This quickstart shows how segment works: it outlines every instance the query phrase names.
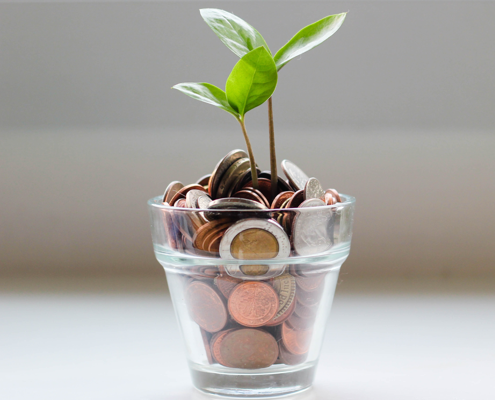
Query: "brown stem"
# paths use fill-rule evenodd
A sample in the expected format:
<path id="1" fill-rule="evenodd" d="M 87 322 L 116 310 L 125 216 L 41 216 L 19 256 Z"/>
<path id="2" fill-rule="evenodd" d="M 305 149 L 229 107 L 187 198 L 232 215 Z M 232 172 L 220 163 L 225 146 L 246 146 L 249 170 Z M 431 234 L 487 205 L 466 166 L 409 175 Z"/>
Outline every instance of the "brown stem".
<path id="1" fill-rule="evenodd" d="M 250 161 L 251 175 L 254 189 L 258 189 L 258 179 L 255 161 L 254 156 L 248 135 L 247 134 L 243 117 L 242 117 L 238 119 L 241 126 L 246 144 Z"/>
<path id="2" fill-rule="evenodd" d="M 273 117 L 272 96 L 268 100 L 268 106 L 269 128 L 269 133 L 270 155 L 270 159 L 271 181 L 271 187 L 272 201 L 276 197 L 278 190 L 277 188 L 278 184 L 277 163 L 276 159 L 275 142 L 274 125 L 273 121 Z"/>

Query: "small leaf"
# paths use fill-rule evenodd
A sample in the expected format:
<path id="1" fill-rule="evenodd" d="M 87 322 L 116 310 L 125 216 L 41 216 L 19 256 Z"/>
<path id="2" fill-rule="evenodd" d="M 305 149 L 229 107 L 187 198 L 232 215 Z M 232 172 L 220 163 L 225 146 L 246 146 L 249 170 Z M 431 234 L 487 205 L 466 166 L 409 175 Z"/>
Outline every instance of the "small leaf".
<path id="1" fill-rule="evenodd" d="M 225 45 L 240 58 L 256 48 L 263 46 L 269 51 L 268 46 L 259 32 L 249 24 L 240 18 L 226 11 L 218 9 L 200 9 L 201 15 L 205 21 Z"/>
<path id="2" fill-rule="evenodd" d="M 226 86 L 227 99 L 230 105 L 243 117 L 245 113 L 265 102 L 273 93 L 276 87 L 278 76 L 275 64 L 272 57 L 264 47 L 258 47 L 241 58 L 234 67 L 227 81 Z"/>
<path id="3" fill-rule="evenodd" d="M 340 13 L 342 14 L 330 15 L 302 29 L 277 52 L 274 58 L 278 71 L 287 63 L 294 58 L 312 49 L 322 43 L 336 32 L 343 23 L 347 13 Z"/>
<path id="4" fill-rule="evenodd" d="M 238 113 L 230 106 L 224 91 L 214 85 L 207 83 L 181 83 L 171 87 L 195 99 L 218 107 L 232 114 L 237 118 L 239 117 Z"/>

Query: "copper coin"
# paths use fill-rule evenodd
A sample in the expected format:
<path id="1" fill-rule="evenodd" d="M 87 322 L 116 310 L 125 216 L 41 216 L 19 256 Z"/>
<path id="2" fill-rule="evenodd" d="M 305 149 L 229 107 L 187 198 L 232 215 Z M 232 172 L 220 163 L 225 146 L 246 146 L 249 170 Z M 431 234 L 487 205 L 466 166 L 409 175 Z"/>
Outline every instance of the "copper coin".
<path id="1" fill-rule="evenodd" d="M 228 309 L 233 319 L 242 325 L 250 327 L 257 327 L 263 325 L 275 317 L 279 307 L 279 300 L 276 291 L 268 283 L 248 281 L 237 285 L 230 295 L 228 303 Z"/>
<path id="2" fill-rule="evenodd" d="M 231 227 L 231 222 L 227 222 L 223 224 L 216 227 L 206 234 L 203 241 L 200 245 L 202 250 L 208 251 L 209 248 L 212 242 L 220 236 L 220 241 L 228 227 Z"/>
<path id="3" fill-rule="evenodd" d="M 212 238 L 208 246 L 208 251 L 212 253 L 218 253 L 221 240 L 224 234 L 226 229 L 219 232 L 214 236 Z"/>
<path id="4" fill-rule="evenodd" d="M 174 206 L 180 208 L 186 208 L 186 200 L 185 198 L 181 198 L 177 200 Z"/>
<path id="5" fill-rule="evenodd" d="M 342 202 L 342 200 L 340 194 L 334 189 L 328 189 L 324 192 L 332 195 L 336 200 L 336 202 Z"/>
<path id="6" fill-rule="evenodd" d="M 309 319 L 313 319 L 316 318 L 316 314 L 318 309 L 318 305 L 311 307 L 306 306 L 301 303 L 299 302 L 301 301 L 296 301 L 296 304 L 294 313 L 300 317 L 301 318 Z"/>
<path id="7" fill-rule="evenodd" d="M 275 198 L 271 204 L 270 208 L 273 209 L 277 209 L 282 208 L 282 203 L 283 205 L 286 201 L 288 204 L 288 200 L 294 195 L 294 192 L 290 191 L 286 191 L 279 193 Z"/>
<path id="8" fill-rule="evenodd" d="M 232 277 L 228 276 L 230 275 L 222 274 L 224 275 L 217 276 L 214 281 L 215 284 L 220 291 L 224 296 L 227 300 L 228 299 L 232 291 L 238 284 L 242 282 L 242 281 L 243 280 Z"/>
<path id="9" fill-rule="evenodd" d="M 238 181 L 235 188 L 234 188 L 233 192 L 236 192 L 241 190 L 245 184 L 252 180 L 251 170 L 249 167 L 249 169 L 245 171 L 245 172 Z M 256 172 L 257 175 L 258 173 L 259 175 L 260 171 L 257 167 Z"/>
<path id="10" fill-rule="evenodd" d="M 225 173 L 231 166 L 236 161 L 242 158 L 249 157 L 247 153 L 242 150 L 237 149 L 228 153 L 216 166 L 209 181 L 209 186 L 208 190 L 209 194 L 213 199 L 216 192 L 220 181 Z"/>
<path id="11" fill-rule="evenodd" d="M 209 183 L 210 177 L 211 179 L 211 174 L 207 174 L 198 179 L 196 183 L 204 187 L 205 185 L 206 187 Z"/>
<path id="12" fill-rule="evenodd" d="M 318 290 L 310 292 L 307 292 L 299 288 L 296 292 L 296 297 L 299 302 L 304 305 L 308 307 L 312 307 L 317 305 L 319 302 L 321 298 L 324 286 L 324 284 L 320 285 L 320 286 Z"/>
<path id="13" fill-rule="evenodd" d="M 200 327 L 209 332 L 218 332 L 226 325 L 228 318 L 226 307 L 219 293 L 206 283 L 198 281 L 195 281 L 190 284 L 186 290 L 185 295 L 191 319 L 197 323 Z"/>
<path id="14" fill-rule="evenodd" d="M 332 205 L 336 203 L 337 202 L 335 197 L 334 197 L 332 193 L 325 192 L 325 198 L 324 200 L 327 205 Z"/>
<path id="15" fill-rule="evenodd" d="M 206 224 L 200 227 L 193 237 L 193 241 L 194 245 L 197 249 L 203 250 L 202 246 L 206 235 L 211 232 L 219 226 L 228 222 L 233 222 L 229 219 L 217 219 L 217 220 L 209 222 Z"/>
<path id="16" fill-rule="evenodd" d="M 250 190 L 244 190 L 241 190 L 233 194 L 233 197 L 240 198 L 248 199 L 249 200 L 256 201 L 260 203 L 264 204 L 263 200 L 257 194 Z"/>
<path id="17" fill-rule="evenodd" d="M 210 343 L 210 347 L 212 351 L 212 354 L 215 360 L 219 363 L 225 366 L 225 362 L 222 358 L 220 351 L 220 346 L 221 342 L 229 332 L 230 332 L 234 329 L 226 329 L 222 331 L 214 334 L 211 339 Z"/>
<path id="18" fill-rule="evenodd" d="M 311 276 L 304 277 L 300 276 L 296 277 L 296 282 L 298 286 L 299 287 L 303 290 L 307 292 L 311 292 L 319 289 L 321 284 L 322 284 L 325 277 L 325 274 L 321 273 L 319 274 L 315 274 Z"/>
<path id="19" fill-rule="evenodd" d="M 295 278 L 291 275 L 287 273 L 274 278 L 271 283 L 277 294 L 279 299 L 279 308 L 274 318 L 265 325 L 272 326 L 281 324 L 291 316 L 295 308 L 295 302 L 296 287 Z"/>
<path id="20" fill-rule="evenodd" d="M 314 319 L 310 318 L 302 318 L 297 315 L 298 314 L 293 313 L 287 320 L 286 323 L 292 328 L 298 331 L 302 331 L 307 330 L 312 328 L 314 323 Z"/>
<path id="21" fill-rule="evenodd" d="M 210 342 L 210 337 L 211 335 L 206 331 L 201 328 L 200 329 L 202 338 L 205 349 L 205 351 L 207 358 L 209 364 L 213 364 L 212 351 L 211 353 Z"/>
<path id="22" fill-rule="evenodd" d="M 178 199 L 183 197 L 185 198 L 187 194 L 190 190 L 199 190 L 205 192 L 205 191 L 204 187 L 197 184 L 193 184 L 185 186 L 184 187 L 177 191 L 173 197 L 171 199 L 169 203 L 173 206 Z"/>
<path id="23" fill-rule="evenodd" d="M 172 205 L 170 201 L 175 194 L 181 189 L 185 186 L 181 182 L 177 181 L 172 181 L 167 187 L 164 192 L 162 202 L 166 202 Z"/>
<path id="24" fill-rule="evenodd" d="M 290 353 L 285 347 L 282 341 L 280 341 L 279 344 L 279 360 L 283 363 L 287 365 L 295 365 L 303 363 L 307 358 L 307 353 L 301 354 L 303 355 L 298 355 Z"/>
<path id="25" fill-rule="evenodd" d="M 263 204 L 268 208 L 270 207 L 270 203 L 263 193 L 259 190 L 252 187 L 246 187 L 248 188 L 244 188 L 244 190 L 247 190 L 252 192 L 258 196 L 262 201 Z"/>
<path id="26" fill-rule="evenodd" d="M 242 329 L 234 330 L 226 334 L 219 342 L 220 354 L 220 358 L 224 363 L 224 365 L 234 368 L 251 369 L 266 368 L 272 365 L 277 360 L 279 351 L 277 342 L 273 336 L 264 330 L 258 329 L 248 329 L 244 328 Z"/>
<path id="27" fill-rule="evenodd" d="M 286 207 L 287 208 L 298 208 L 304 201 L 304 190 L 300 190 L 296 192 L 295 192 L 291 198 L 290 199 Z"/>
<path id="28" fill-rule="evenodd" d="M 266 198 L 267 199 L 269 204 L 270 204 L 273 198 L 272 199 L 271 188 L 271 181 L 268 179 L 264 178 L 260 178 L 259 180 L 258 178 L 258 189 Z M 249 187 L 253 187 L 253 185 L 252 181 L 250 181 L 246 184 L 245 184 L 243 188 Z"/>
<path id="29" fill-rule="evenodd" d="M 282 341 L 285 347 L 289 352 L 293 354 L 300 355 L 307 353 L 309 349 L 311 341 L 312 334 L 312 330 L 296 330 L 290 327 L 286 321 L 281 328 L 281 335 Z"/>

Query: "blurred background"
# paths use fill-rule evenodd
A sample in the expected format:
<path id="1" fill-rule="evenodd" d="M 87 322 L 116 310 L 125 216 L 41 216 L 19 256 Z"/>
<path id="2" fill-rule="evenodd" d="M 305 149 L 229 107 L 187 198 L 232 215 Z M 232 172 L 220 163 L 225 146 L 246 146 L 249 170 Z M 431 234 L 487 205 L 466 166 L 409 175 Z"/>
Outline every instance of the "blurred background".
<path id="1" fill-rule="evenodd" d="M 187 184 L 212 171 L 217 161 L 233 148 L 245 147 L 237 122 L 224 111 L 199 103 L 169 88 L 178 82 L 207 81 L 222 87 L 237 58 L 217 38 L 199 15 L 198 8 L 219 7 L 243 17 L 261 32 L 274 53 L 302 27 L 326 15 L 349 10 L 344 26 L 328 41 L 283 68 L 274 98 L 274 110 L 278 160 L 289 158 L 324 185 L 357 197 L 357 209 L 352 252 L 342 271 L 350 276 L 410 276 L 495 275 L 495 197 L 495 64 L 493 16 L 495 4 L 488 2 L 350 2 L 204 2 L 0 4 L 0 181 L 2 210 L 0 214 L 0 271 L 4 274 L 162 274 L 152 252 L 146 200 L 163 192 L 169 181 L 179 180 Z M 268 170 L 267 110 L 264 105 L 248 114 L 247 124 L 259 166 Z"/>
<path id="2" fill-rule="evenodd" d="M 278 160 L 288 158 L 324 185 L 358 198 L 351 255 L 342 268 L 335 312 L 344 318 L 355 298 L 368 293 L 392 297 L 380 304 L 391 304 L 398 293 L 428 293 L 434 296 L 465 290 L 474 295 L 493 296 L 495 284 L 495 73 L 494 2 L 378 1 L 322 2 L 214 2 L 138 2 L 0 3 L 0 293 L 6 304 L 16 304 L 2 328 L 19 338 L 19 332 L 42 332 L 39 342 L 23 339 L 35 349 L 56 332 L 69 348 L 80 346 L 84 340 L 72 343 L 69 339 L 83 322 L 115 329 L 114 308 L 102 309 L 105 317 L 91 319 L 92 312 L 64 302 L 63 309 L 58 296 L 47 305 L 52 312 L 22 302 L 34 293 L 153 293 L 166 296 L 165 275 L 153 255 L 146 200 L 162 193 L 169 182 L 177 179 L 188 185 L 209 172 L 228 151 L 245 146 L 238 123 L 226 113 L 169 89 L 178 82 L 205 81 L 222 87 L 237 58 L 218 39 L 200 17 L 198 8 L 217 7 L 237 14 L 260 30 L 274 53 L 301 28 L 327 15 L 350 11 L 342 28 L 324 44 L 290 63 L 281 71 L 273 102 Z M 269 169 L 267 115 L 265 105 L 247 114 L 247 125 L 260 168 Z M 45 354 L 35 359 L 3 348 L 12 382 L 23 383 L 11 365 L 25 372 L 27 364 L 44 366 Z M 145 305 L 148 315 L 129 301 L 129 312 L 154 322 L 161 308 Z M 66 321 L 73 329 L 66 332 L 57 325 L 45 331 L 37 313 L 48 321 Z M 43 376 L 34 387 L 55 390 L 58 381 Z M 465 309 L 467 316 L 475 309 L 487 317 L 486 308 Z M 99 351 L 115 339 L 109 334 Z M 166 329 L 176 330 L 173 320 L 167 320 Z M 430 322 L 443 313 L 441 306 Z M 147 349 L 152 355 L 160 346 Z M 60 366 L 68 361 L 61 355 Z"/>

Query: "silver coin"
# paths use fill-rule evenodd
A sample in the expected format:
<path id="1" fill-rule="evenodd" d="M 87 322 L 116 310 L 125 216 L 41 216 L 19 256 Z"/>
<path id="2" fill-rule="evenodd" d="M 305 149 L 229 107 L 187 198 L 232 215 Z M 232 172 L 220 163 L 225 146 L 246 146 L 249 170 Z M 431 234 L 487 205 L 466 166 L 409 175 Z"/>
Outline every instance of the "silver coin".
<path id="1" fill-rule="evenodd" d="M 166 202 L 169 203 L 172 198 L 178 191 L 184 187 L 184 186 L 181 182 L 177 181 L 172 181 L 167 187 L 164 192 L 163 199 L 162 197 L 162 202 Z"/>
<path id="2" fill-rule="evenodd" d="M 212 201 L 207 207 L 209 210 L 232 209 L 247 209 L 264 210 L 269 209 L 264 205 L 255 201 L 247 199 L 232 197 L 234 198 L 224 198 Z"/>
<path id="3" fill-rule="evenodd" d="M 333 213 L 331 207 L 323 207 L 318 210 L 306 210 L 303 208 L 318 207 L 325 206 L 325 202 L 319 199 L 310 199 L 305 201 L 298 207 L 301 209 L 294 219 L 292 226 L 292 242 L 295 252 L 301 256 L 307 256 L 324 252 L 329 250 L 333 244 Z"/>
<path id="4" fill-rule="evenodd" d="M 299 190 L 303 190 L 309 178 L 302 170 L 289 160 L 283 160 L 281 164 L 284 173 L 288 179 L 290 184 L 294 189 Z"/>
<path id="5" fill-rule="evenodd" d="M 214 170 L 212 174 L 211 181 L 211 187 L 209 187 L 209 192 L 211 196 L 214 196 L 216 192 L 221 179 L 224 174 L 230 167 L 234 162 L 242 158 L 248 157 L 248 155 L 244 150 L 237 149 L 228 153 L 217 165 Z"/>
<path id="6" fill-rule="evenodd" d="M 309 178 L 304 188 L 304 198 L 305 200 L 317 198 L 315 199 L 323 199 L 325 195 L 325 193 L 318 179 L 314 178 Z"/>
<path id="7" fill-rule="evenodd" d="M 242 158 L 234 162 L 225 173 L 221 179 L 216 190 L 215 194 L 215 198 L 219 198 L 228 197 L 229 192 L 233 190 L 238 181 L 243 175 L 250 166 L 250 162 L 249 158 Z"/>
<path id="8" fill-rule="evenodd" d="M 207 194 L 203 193 L 203 195 L 198 198 L 196 204 L 195 203 L 195 208 L 203 209 L 207 209 L 210 204 L 212 201 L 210 197 Z"/>
<path id="9" fill-rule="evenodd" d="M 207 196 L 205 192 L 200 190 L 193 189 L 186 193 L 186 207 L 189 208 L 198 208 L 197 205 L 198 200 L 200 197 Z"/>
<path id="10" fill-rule="evenodd" d="M 273 220 L 267 220 L 255 218 L 248 218 L 236 222 L 226 230 L 220 244 L 220 250 L 219 248 L 220 257 L 226 259 L 237 259 L 231 252 L 231 244 L 235 237 L 240 233 L 247 230 L 256 229 L 264 230 L 274 236 L 278 244 L 278 253 L 272 259 L 287 258 L 290 254 L 290 242 L 288 236 L 280 225 Z"/>

